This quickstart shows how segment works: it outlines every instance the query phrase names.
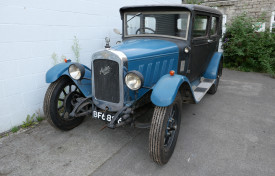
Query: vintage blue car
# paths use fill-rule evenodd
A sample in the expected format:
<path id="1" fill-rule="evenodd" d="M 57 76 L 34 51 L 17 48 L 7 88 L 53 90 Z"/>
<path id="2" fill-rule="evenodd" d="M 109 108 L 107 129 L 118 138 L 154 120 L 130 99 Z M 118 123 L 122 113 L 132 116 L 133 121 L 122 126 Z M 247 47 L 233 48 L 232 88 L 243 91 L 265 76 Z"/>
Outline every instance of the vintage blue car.
<path id="1" fill-rule="evenodd" d="M 182 103 L 199 103 L 206 93 L 215 94 L 219 84 L 219 79 L 222 74 L 223 56 L 218 50 L 219 40 L 222 34 L 221 28 L 222 20 L 222 13 L 215 9 L 196 5 L 152 5 L 148 6 L 136 6 L 122 7 L 120 11 L 122 20 L 122 41 L 110 48 L 107 38 L 106 48 L 92 55 L 91 65 L 87 66 L 69 61 L 54 66 L 46 73 L 46 82 L 51 83 L 46 93 L 44 101 L 44 113 L 51 125 L 62 130 L 69 130 L 79 125 L 87 115 L 105 121 L 107 127 L 114 128 L 126 125 L 143 128 L 150 128 L 149 137 L 149 152 L 152 159 L 157 163 L 162 165 L 168 162 L 174 150 L 179 132 L 181 121 Z"/>

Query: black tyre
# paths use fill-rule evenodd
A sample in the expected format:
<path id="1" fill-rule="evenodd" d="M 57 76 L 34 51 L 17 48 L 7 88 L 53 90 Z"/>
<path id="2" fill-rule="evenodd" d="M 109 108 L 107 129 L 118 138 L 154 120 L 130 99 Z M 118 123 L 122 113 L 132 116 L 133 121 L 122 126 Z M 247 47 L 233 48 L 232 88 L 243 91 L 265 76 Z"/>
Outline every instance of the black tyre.
<path id="1" fill-rule="evenodd" d="M 157 106 L 155 107 L 150 130 L 149 135 L 149 152 L 151 157 L 157 164 L 162 165 L 166 164 L 169 160 L 173 153 L 177 140 L 180 128 L 181 119 L 182 105 L 182 101 L 180 93 L 178 93 L 174 101 L 170 106 L 166 107 L 159 107 Z"/>
<path id="2" fill-rule="evenodd" d="M 69 113 L 72 112 L 74 102 L 76 102 L 76 98 L 82 97 L 83 96 L 70 78 L 63 76 L 56 81 L 50 84 L 50 85 L 45 95 L 43 109 L 47 120 L 52 126 L 65 131 L 70 130 L 74 128 L 79 125 L 83 121 L 84 117 L 80 117 L 74 118 L 69 117 Z"/>
<path id="3" fill-rule="evenodd" d="M 215 83 L 214 83 L 208 91 L 207 93 L 212 94 L 212 95 L 216 93 L 218 89 L 220 78 L 222 75 L 223 64 L 222 59 L 219 64 L 218 72 Z"/>

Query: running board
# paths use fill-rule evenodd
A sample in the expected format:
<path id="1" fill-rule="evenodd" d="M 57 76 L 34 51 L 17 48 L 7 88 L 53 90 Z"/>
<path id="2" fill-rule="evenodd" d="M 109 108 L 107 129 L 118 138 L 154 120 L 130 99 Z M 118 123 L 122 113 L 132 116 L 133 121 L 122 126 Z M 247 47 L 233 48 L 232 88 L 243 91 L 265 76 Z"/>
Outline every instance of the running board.
<path id="1" fill-rule="evenodd" d="M 202 78 L 202 81 L 200 83 L 193 91 L 196 102 L 199 102 L 204 96 L 208 91 L 214 83 L 215 81 L 215 79 L 210 79 Z"/>

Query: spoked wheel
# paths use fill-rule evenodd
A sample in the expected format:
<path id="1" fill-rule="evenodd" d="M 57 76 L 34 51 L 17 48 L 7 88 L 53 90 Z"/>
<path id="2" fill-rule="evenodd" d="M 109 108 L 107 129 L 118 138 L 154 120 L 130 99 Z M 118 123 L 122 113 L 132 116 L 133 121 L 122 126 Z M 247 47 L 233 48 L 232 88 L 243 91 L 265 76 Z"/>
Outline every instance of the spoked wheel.
<path id="1" fill-rule="evenodd" d="M 82 94 L 77 87 L 71 79 L 67 77 L 61 77 L 50 85 L 45 95 L 44 102 L 44 112 L 46 117 L 48 121 L 52 126 L 62 130 L 68 130 L 72 129 L 77 126 L 83 121 L 84 117 L 76 117 L 74 118 L 69 116 L 70 112 L 72 112 L 73 108 L 76 103 L 76 99 L 84 96 Z"/>
<path id="2" fill-rule="evenodd" d="M 175 104 L 172 108 L 172 110 L 169 116 L 169 117 L 166 130 L 165 132 L 164 141 L 164 146 L 166 150 L 170 148 L 174 140 L 178 124 L 178 108 Z"/>
<path id="3" fill-rule="evenodd" d="M 161 165 L 166 164 L 169 160 L 173 153 L 177 140 L 180 128 L 181 118 L 182 101 L 180 93 L 178 93 L 176 98 L 172 104 L 170 106 L 166 107 L 160 107 L 156 106 L 154 110 L 149 136 L 149 150 L 151 158 L 158 164 Z"/>
<path id="4" fill-rule="evenodd" d="M 216 93 L 219 85 L 220 78 L 222 75 L 223 64 L 222 59 L 219 64 L 218 72 L 217 75 L 215 83 L 214 83 L 208 91 L 207 93 L 212 94 L 212 95 Z"/>

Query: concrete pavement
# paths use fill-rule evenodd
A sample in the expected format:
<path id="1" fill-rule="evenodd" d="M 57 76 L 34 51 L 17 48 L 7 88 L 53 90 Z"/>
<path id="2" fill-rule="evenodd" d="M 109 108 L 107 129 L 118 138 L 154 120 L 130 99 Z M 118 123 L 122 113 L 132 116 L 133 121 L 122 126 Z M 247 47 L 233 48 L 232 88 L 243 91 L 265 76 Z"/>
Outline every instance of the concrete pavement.
<path id="1" fill-rule="evenodd" d="M 184 175 L 193 176 L 204 175 L 208 176 L 231 175 L 246 176 L 257 175 L 275 176 L 275 80 L 262 74 L 238 72 L 224 69 L 224 73 L 218 91 L 215 95 L 206 95 L 200 103 L 196 105 L 184 104 L 182 118 L 181 129 L 175 151 L 168 164 L 164 166 L 159 166 L 152 162 L 148 154 L 148 136 L 149 130 L 128 128 L 108 129 L 100 130 L 104 123 L 87 117 L 82 125 L 68 132 L 62 132 L 53 128 L 45 121 L 35 128 L 22 133 L 16 134 L 0 139 L 0 176 L 5 175 L 108 175 L 116 176 L 127 175 Z"/>

